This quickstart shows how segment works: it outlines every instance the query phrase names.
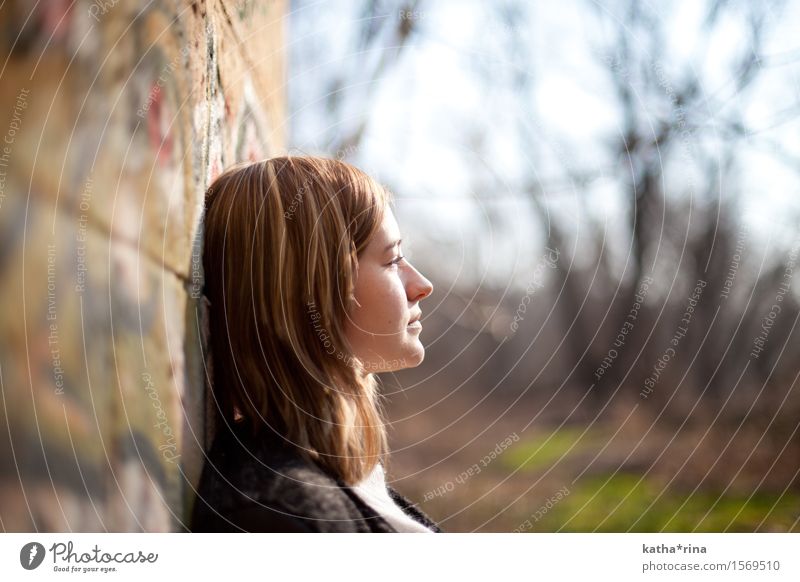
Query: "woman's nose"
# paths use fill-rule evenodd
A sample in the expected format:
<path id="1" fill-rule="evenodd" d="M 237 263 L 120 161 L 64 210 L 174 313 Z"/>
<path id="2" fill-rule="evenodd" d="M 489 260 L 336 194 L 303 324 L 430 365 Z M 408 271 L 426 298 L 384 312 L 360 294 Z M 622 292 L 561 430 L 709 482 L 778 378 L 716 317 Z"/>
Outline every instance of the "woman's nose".
<path id="1" fill-rule="evenodd" d="M 410 302 L 419 301 L 429 296 L 433 290 L 433 286 L 431 282 L 415 269 L 414 270 L 414 275 L 409 282 L 408 287 L 408 298 Z"/>

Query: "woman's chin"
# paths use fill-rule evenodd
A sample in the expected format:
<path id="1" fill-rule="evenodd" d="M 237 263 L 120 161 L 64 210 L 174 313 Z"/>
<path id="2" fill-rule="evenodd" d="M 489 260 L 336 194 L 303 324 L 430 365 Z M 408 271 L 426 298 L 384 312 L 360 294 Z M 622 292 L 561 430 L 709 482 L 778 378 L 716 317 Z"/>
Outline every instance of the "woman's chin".
<path id="1" fill-rule="evenodd" d="M 419 341 L 415 341 L 402 351 L 402 355 L 378 361 L 369 361 L 364 364 L 365 372 L 378 373 L 396 372 L 405 369 L 417 367 L 423 362 L 425 355 L 425 349 Z"/>
<path id="2" fill-rule="evenodd" d="M 424 361 L 425 355 L 425 347 L 417 340 L 409 351 L 409 355 L 402 360 L 405 362 L 404 368 L 412 368 L 420 365 Z"/>

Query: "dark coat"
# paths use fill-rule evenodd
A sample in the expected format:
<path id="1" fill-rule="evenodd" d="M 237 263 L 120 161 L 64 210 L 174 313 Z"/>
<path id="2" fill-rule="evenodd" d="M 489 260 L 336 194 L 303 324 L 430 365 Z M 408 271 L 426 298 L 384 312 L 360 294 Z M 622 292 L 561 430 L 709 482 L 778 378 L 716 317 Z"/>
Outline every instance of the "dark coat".
<path id="1" fill-rule="evenodd" d="M 199 532 L 397 532 L 394 528 L 347 486 L 314 463 L 305 460 L 288 443 L 268 429 L 257 439 L 249 438 L 240 425 L 228 430 L 223 423 L 210 448 L 201 477 L 191 521 L 191 531 Z M 442 532 L 437 524 L 389 485 L 389 494 L 408 516 L 437 532 Z"/>

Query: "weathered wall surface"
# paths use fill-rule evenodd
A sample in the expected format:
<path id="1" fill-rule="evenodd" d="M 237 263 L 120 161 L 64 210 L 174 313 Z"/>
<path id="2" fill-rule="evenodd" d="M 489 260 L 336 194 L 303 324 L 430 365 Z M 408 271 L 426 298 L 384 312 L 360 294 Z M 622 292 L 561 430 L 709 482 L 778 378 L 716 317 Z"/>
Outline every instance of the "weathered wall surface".
<path id="1" fill-rule="evenodd" d="M 192 488 L 201 467 L 204 436 L 204 371 L 199 334 L 202 281 L 198 243 L 204 190 L 223 167 L 235 162 L 280 154 L 284 138 L 284 0 L 235 1 L 123 0 L 31 3 L 19 0 L 0 7 L 2 66 L 0 108 L 0 457 L 0 527 L 5 531 L 180 531 L 193 499 Z"/>

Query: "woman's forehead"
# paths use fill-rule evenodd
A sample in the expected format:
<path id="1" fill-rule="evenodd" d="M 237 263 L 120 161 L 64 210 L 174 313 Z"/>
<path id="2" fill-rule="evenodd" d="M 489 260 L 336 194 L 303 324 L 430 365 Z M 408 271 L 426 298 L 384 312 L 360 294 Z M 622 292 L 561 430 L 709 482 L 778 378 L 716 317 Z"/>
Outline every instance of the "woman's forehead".
<path id="1" fill-rule="evenodd" d="M 371 244 L 378 245 L 381 251 L 390 249 L 386 248 L 390 245 L 394 246 L 400 242 L 401 236 L 400 229 L 392 210 L 387 206 L 383 216 L 383 220 Z"/>

